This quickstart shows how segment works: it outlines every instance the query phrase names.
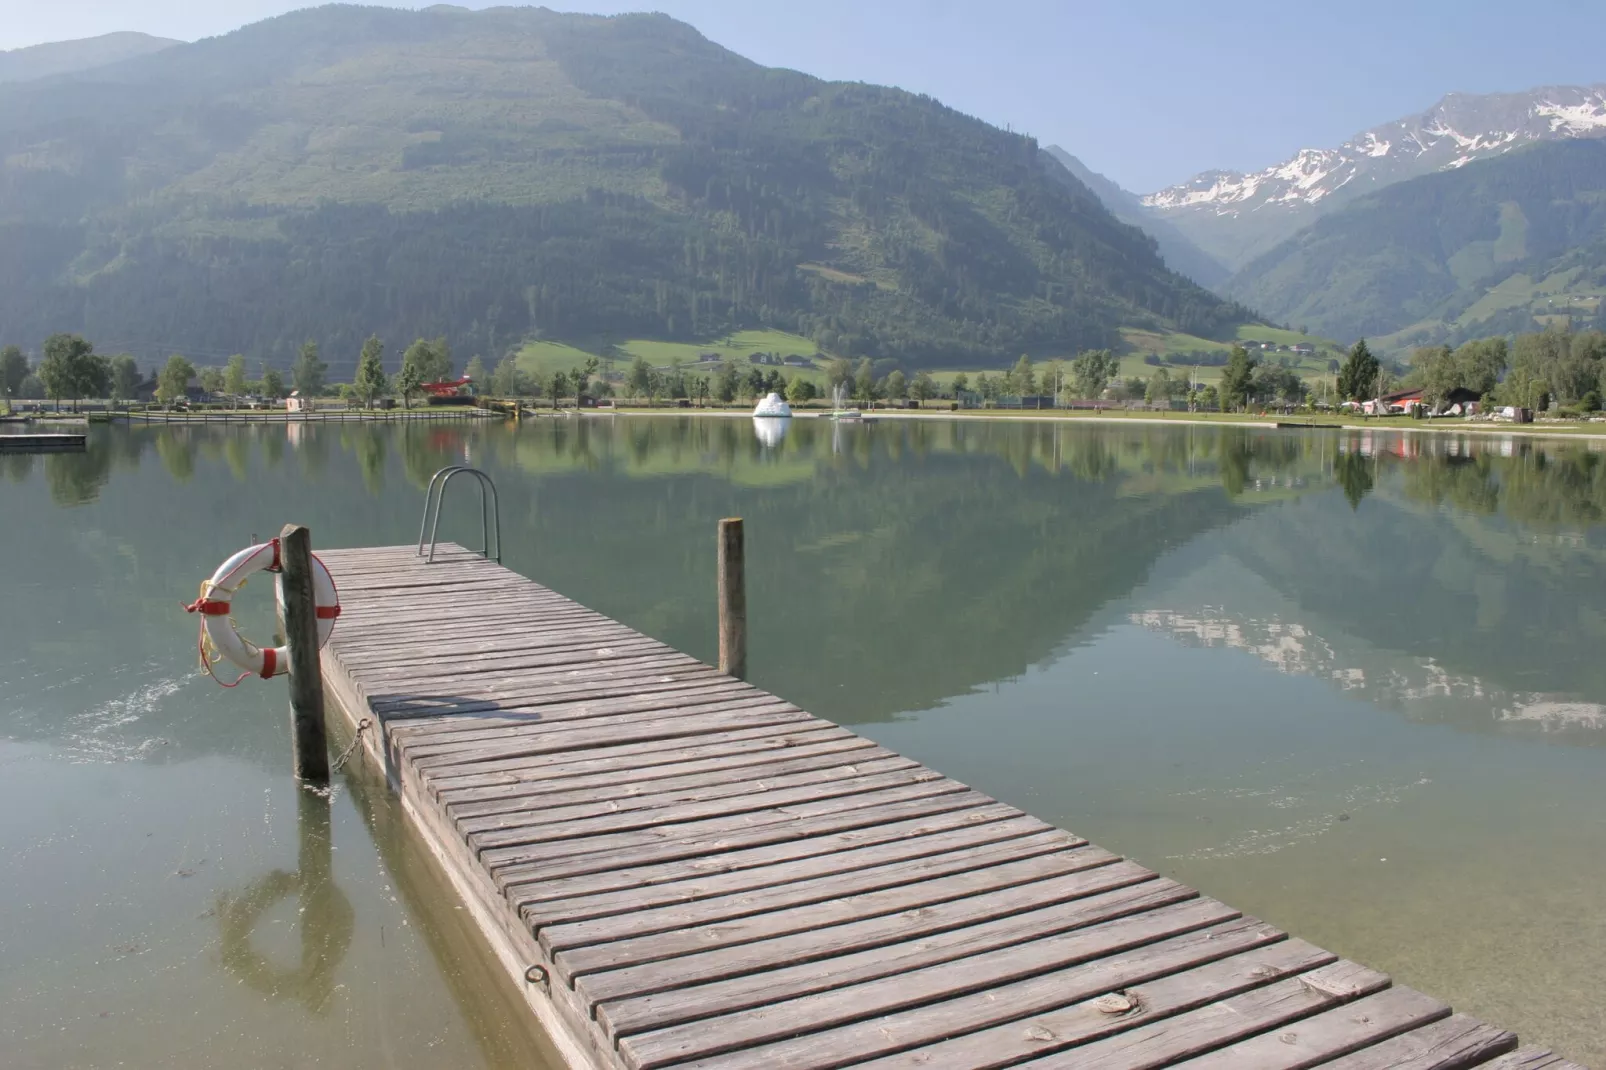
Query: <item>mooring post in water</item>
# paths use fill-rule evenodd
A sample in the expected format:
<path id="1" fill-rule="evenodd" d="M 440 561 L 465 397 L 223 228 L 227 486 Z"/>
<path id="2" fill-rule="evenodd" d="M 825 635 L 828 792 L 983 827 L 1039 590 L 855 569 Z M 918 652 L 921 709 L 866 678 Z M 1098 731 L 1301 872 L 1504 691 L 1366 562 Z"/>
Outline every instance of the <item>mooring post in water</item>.
<path id="1" fill-rule="evenodd" d="M 326 783 L 330 777 L 325 733 L 323 689 L 319 648 L 310 535 L 306 526 L 285 525 L 280 536 L 279 604 L 289 657 L 289 680 L 294 762 L 297 776 L 304 781 Z"/>
<path id="2" fill-rule="evenodd" d="M 719 672 L 745 680 L 747 664 L 747 614 L 745 588 L 745 559 L 743 521 L 739 517 L 719 520 L 718 535 L 718 596 Z"/>

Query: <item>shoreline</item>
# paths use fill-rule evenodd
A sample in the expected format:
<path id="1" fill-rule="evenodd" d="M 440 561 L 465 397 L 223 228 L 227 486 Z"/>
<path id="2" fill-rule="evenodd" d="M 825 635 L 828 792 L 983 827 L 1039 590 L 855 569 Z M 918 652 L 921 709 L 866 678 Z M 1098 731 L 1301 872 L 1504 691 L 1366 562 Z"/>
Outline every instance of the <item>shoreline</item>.
<path id="1" fill-rule="evenodd" d="M 1435 434 L 1508 435 L 1559 440 L 1606 440 L 1606 425 L 1599 431 L 1575 431 L 1556 428 L 1532 429 L 1534 425 L 1459 423 L 1453 426 L 1414 426 L 1425 421 L 1405 423 L 1305 422 L 1292 417 L 1282 420 L 1251 418 L 1200 418 L 1193 415 L 1165 416 L 1133 416 L 1040 410 L 1017 413 L 1011 410 L 959 411 L 887 410 L 870 410 L 863 422 L 872 423 L 883 419 L 906 420 L 951 420 L 1028 422 L 1039 421 L 1218 427 L 1247 427 L 1265 430 L 1364 431 Z M 650 408 L 632 406 L 577 410 L 583 415 L 617 415 L 654 417 L 691 415 L 730 418 L 751 417 L 750 412 L 730 409 Z M 829 419 L 829 412 L 808 411 L 794 412 L 793 419 Z"/>

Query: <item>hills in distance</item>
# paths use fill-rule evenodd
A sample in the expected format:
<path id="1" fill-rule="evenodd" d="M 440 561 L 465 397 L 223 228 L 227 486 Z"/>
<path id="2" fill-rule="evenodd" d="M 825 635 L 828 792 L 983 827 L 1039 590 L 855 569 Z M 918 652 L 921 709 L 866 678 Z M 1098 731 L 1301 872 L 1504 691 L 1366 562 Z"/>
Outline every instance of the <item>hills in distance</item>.
<path id="1" fill-rule="evenodd" d="M 1590 87 L 1544 87 L 1524 92 L 1486 95 L 1450 94 L 1425 112 L 1366 130 L 1336 148 L 1302 150 L 1286 161 L 1252 174 L 1208 170 L 1185 183 L 1141 197 L 1141 204 L 1234 272 L 1323 215 L 1365 195 L 1404 180 L 1452 170 L 1535 143 L 1606 134 L 1606 84 Z"/>
<path id="2" fill-rule="evenodd" d="M 1606 86 L 1541 88 L 1522 93 L 1447 96 L 1427 112 L 1366 130 L 1337 148 L 1304 150 L 1281 164 L 1254 173 L 1206 172 L 1176 187 L 1140 197 L 1094 174 L 1083 179 L 1119 217 L 1150 232 L 1173 267 L 1273 319 L 1337 338 L 1371 337 L 1387 350 L 1601 319 L 1606 288 L 1606 221 L 1600 210 L 1606 184 Z M 1086 169 L 1062 150 L 1049 149 L 1073 171 Z"/>
<path id="3" fill-rule="evenodd" d="M 174 351 L 211 359 L 239 351 L 286 366 L 303 340 L 318 338 L 336 376 L 348 372 L 364 337 L 376 329 L 391 345 L 445 333 L 461 355 L 495 356 L 531 337 L 583 342 L 593 348 L 626 338 L 705 339 L 746 327 L 802 333 L 828 352 L 926 366 L 985 364 L 1117 344 L 1122 327 L 1227 338 L 1253 314 L 1167 269 L 1152 240 L 1113 215 L 1030 138 L 999 130 L 923 96 L 872 85 L 831 82 L 750 62 L 663 15 L 575 16 L 535 8 L 398 10 L 335 6 L 295 12 L 223 36 L 54 77 L 0 85 L 0 338 L 30 345 L 61 329 L 152 360 Z"/>
<path id="4" fill-rule="evenodd" d="M 1451 171 L 1396 184 L 1327 215 L 1254 261 L 1225 284 L 1226 291 L 1273 316 L 1310 325 L 1313 330 L 1377 336 L 1383 348 L 1394 349 L 1530 331 L 1546 326 L 1606 324 L 1606 138 L 1544 143 Z"/>
<path id="5" fill-rule="evenodd" d="M 135 32 L 117 32 L 86 39 L 44 44 L 0 52 L 0 83 L 17 82 L 93 69 L 127 59 L 160 51 L 182 42 Z"/>

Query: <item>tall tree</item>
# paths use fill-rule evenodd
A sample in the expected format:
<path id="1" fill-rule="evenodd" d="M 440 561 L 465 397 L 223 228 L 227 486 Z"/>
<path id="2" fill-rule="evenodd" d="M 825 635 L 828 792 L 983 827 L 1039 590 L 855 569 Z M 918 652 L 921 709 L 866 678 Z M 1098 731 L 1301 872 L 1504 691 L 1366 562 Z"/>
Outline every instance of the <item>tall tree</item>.
<path id="1" fill-rule="evenodd" d="M 518 367 L 517 358 L 510 353 L 499 362 L 491 377 L 490 386 L 492 393 L 496 396 L 506 398 L 515 398 L 521 396 L 524 392 L 521 388 L 523 376 Z"/>
<path id="2" fill-rule="evenodd" d="M 1233 346 L 1219 384 L 1218 392 L 1224 411 L 1236 411 L 1247 406 L 1253 387 L 1253 375 L 1258 362 L 1250 356 L 1244 346 Z"/>
<path id="3" fill-rule="evenodd" d="M 951 385 L 956 398 L 962 393 L 968 392 L 970 385 L 968 377 L 965 373 L 961 372 L 954 376 Z"/>
<path id="4" fill-rule="evenodd" d="M 298 357 L 292 368 L 292 379 L 296 390 L 304 397 L 316 396 L 322 392 L 326 383 L 327 365 L 321 358 L 317 341 L 309 340 L 301 346 Z"/>
<path id="5" fill-rule="evenodd" d="M 482 357 L 476 354 L 468 362 L 464 370 L 464 377 L 468 378 L 472 385 L 473 393 L 491 387 L 489 372 Z M 450 375 L 450 366 L 448 362 L 446 373 L 439 378 L 443 380 L 448 380 Z M 427 382 L 436 380 L 424 380 Z"/>
<path id="6" fill-rule="evenodd" d="M 278 399 L 284 395 L 284 387 L 283 376 L 277 369 L 265 366 L 263 371 L 262 382 L 262 392 L 265 398 Z"/>
<path id="7" fill-rule="evenodd" d="M 128 354 L 120 354 L 111 359 L 110 397 L 118 401 L 128 401 L 134 398 L 140 382 L 140 376 L 134 358 Z"/>
<path id="8" fill-rule="evenodd" d="M 815 393 L 812 381 L 800 374 L 793 377 L 788 383 L 786 389 L 786 399 L 793 404 L 802 404 L 813 399 Z"/>
<path id="9" fill-rule="evenodd" d="M 417 365 L 404 363 L 396 378 L 396 388 L 403 396 L 404 408 L 410 408 L 412 396 L 420 392 L 423 380 Z"/>
<path id="10" fill-rule="evenodd" d="M 884 396 L 891 400 L 901 400 L 908 396 L 908 382 L 902 370 L 893 370 L 883 382 L 882 389 Z"/>
<path id="11" fill-rule="evenodd" d="M 560 399 L 565 394 L 568 384 L 568 375 L 558 369 L 549 374 L 547 382 L 547 388 L 552 399 L 552 405 L 554 409 L 558 408 Z"/>
<path id="12" fill-rule="evenodd" d="M 419 384 L 450 380 L 452 373 L 452 354 L 443 335 L 435 339 L 417 338 L 403 353 L 402 368 L 415 368 Z M 479 366 L 483 376 L 483 361 Z M 467 373 L 472 380 L 472 373 Z"/>
<path id="13" fill-rule="evenodd" d="M 189 360 L 180 355 L 175 354 L 170 357 L 158 376 L 157 398 L 165 404 L 170 405 L 186 397 L 189 381 L 196 376 L 196 370 Z"/>
<path id="14" fill-rule="evenodd" d="M 247 391 L 246 358 L 241 354 L 235 354 L 228 359 L 224 375 L 224 392 L 236 398 L 244 395 Z"/>
<path id="15" fill-rule="evenodd" d="M 225 387 L 226 377 L 223 369 L 211 366 L 198 369 L 198 379 L 203 390 L 210 395 L 223 393 Z"/>
<path id="16" fill-rule="evenodd" d="M 1101 349 L 1082 352 L 1071 362 L 1071 373 L 1076 385 L 1078 395 L 1085 398 L 1097 398 L 1102 395 L 1110 379 L 1117 374 L 1119 363 L 1110 351 Z"/>
<path id="17" fill-rule="evenodd" d="M 0 352 L 0 393 L 9 398 L 18 398 L 23 383 L 30 373 L 29 365 L 26 357 L 17 345 L 7 345 Z"/>
<path id="18" fill-rule="evenodd" d="M 1509 353 L 1506 338 L 1494 337 L 1466 342 L 1455 350 L 1455 358 L 1461 385 L 1483 396 L 1493 391 L 1508 367 Z M 1602 307 L 1606 309 L 1606 302 L 1602 302 Z"/>
<path id="19" fill-rule="evenodd" d="M 50 397 L 59 405 L 63 398 L 78 399 L 91 392 L 93 372 L 93 347 L 88 341 L 75 334 L 58 333 L 49 337 L 44 344 L 44 355 L 37 373 Z"/>
<path id="20" fill-rule="evenodd" d="M 1171 397 L 1172 381 L 1168 371 L 1162 366 L 1156 370 L 1150 378 L 1146 386 L 1145 401 L 1151 403 L 1168 401 Z"/>
<path id="21" fill-rule="evenodd" d="M 1032 363 L 1026 354 L 1022 354 L 1008 375 L 1009 381 L 1009 388 L 1015 393 L 1022 396 L 1031 395 L 1036 392 L 1036 380 Z"/>
<path id="22" fill-rule="evenodd" d="M 626 384 L 635 398 L 639 399 L 647 397 L 651 383 L 652 371 L 651 367 L 643 357 L 637 356 L 632 363 L 626 379 Z"/>
<path id="23" fill-rule="evenodd" d="M 922 370 L 917 373 L 910 387 L 910 393 L 918 402 L 923 403 L 937 395 L 936 383 L 928 371 Z"/>
<path id="24" fill-rule="evenodd" d="M 1337 381 L 1337 389 L 1341 399 L 1355 401 L 1376 397 L 1378 393 L 1380 363 L 1370 351 L 1364 338 L 1357 341 L 1348 354 L 1340 368 Z"/>
<path id="25" fill-rule="evenodd" d="M 868 402 L 874 400 L 876 394 L 874 380 L 873 365 L 868 356 L 860 359 L 854 370 L 853 379 L 853 388 L 856 399 L 862 402 Z"/>
<path id="26" fill-rule="evenodd" d="M 363 343 L 353 384 L 366 407 L 371 407 L 375 398 L 386 391 L 388 384 L 388 378 L 383 368 L 383 344 L 377 335 L 370 335 Z"/>
<path id="27" fill-rule="evenodd" d="M 714 397 L 723 404 L 727 404 L 735 400 L 740 383 L 740 372 L 736 365 L 727 359 L 721 366 L 714 379 L 713 388 Z"/>

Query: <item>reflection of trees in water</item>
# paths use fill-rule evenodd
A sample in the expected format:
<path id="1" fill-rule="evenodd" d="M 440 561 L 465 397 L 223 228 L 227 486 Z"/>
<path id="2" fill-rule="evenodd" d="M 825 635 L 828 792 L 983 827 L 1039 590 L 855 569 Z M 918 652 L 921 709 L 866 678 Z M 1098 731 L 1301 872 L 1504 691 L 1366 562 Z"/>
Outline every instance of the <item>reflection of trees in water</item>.
<path id="1" fill-rule="evenodd" d="M 52 499 L 56 504 L 69 506 L 86 504 L 95 500 L 111 474 L 113 457 L 109 451 L 97 449 L 90 449 L 76 453 L 55 453 L 44 455 L 45 475 Z"/>
<path id="2" fill-rule="evenodd" d="M 345 893 L 333 882 L 330 807 L 329 797 L 298 787 L 300 851 L 298 871 L 271 870 L 237 893 L 221 897 L 215 909 L 219 920 L 221 957 L 225 969 L 247 987 L 274 1001 L 293 1000 L 317 1017 L 328 1013 L 335 973 L 348 950 L 354 933 L 355 913 Z M 292 895 L 298 899 L 297 924 L 300 936 L 300 962 L 294 967 L 279 966 L 253 946 L 253 932 L 263 916 Z"/>
<path id="3" fill-rule="evenodd" d="M 31 475 L 34 464 L 34 457 L 31 453 L 0 453 L 0 472 L 3 472 L 8 480 L 19 484 L 28 479 Z"/>
<path id="4" fill-rule="evenodd" d="M 1336 457 L 1334 468 L 1336 478 L 1352 511 L 1357 509 L 1362 499 L 1374 489 L 1373 461 L 1357 453 L 1344 453 Z"/>
<path id="5" fill-rule="evenodd" d="M 342 449 L 354 455 L 365 486 L 373 494 L 379 494 L 383 488 L 383 477 L 389 436 L 375 423 L 356 423 L 342 426 L 341 441 Z"/>
<path id="6" fill-rule="evenodd" d="M 155 433 L 155 449 L 165 468 L 175 481 L 182 483 L 188 482 L 195 473 L 195 448 L 188 428 L 165 426 Z"/>

